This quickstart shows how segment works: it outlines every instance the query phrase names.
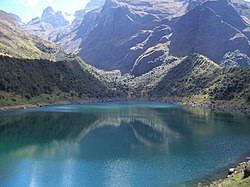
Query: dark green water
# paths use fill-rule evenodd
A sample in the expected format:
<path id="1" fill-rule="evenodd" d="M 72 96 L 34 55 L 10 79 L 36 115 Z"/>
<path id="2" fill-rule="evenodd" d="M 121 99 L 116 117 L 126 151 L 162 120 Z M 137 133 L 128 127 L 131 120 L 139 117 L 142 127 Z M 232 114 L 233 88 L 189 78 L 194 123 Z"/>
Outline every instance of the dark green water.
<path id="1" fill-rule="evenodd" d="M 70 186 L 74 187 L 117 186 L 149 186 L 156 187 L 175 185 L 196 181 L 215 173 L 237 161 L 250 150 L 250 119 L 243 115 L 238 115 L 231 113 L 211 111 L 150 102 L 115 102 L 113 103 L 54 107 L 4 113 L 0 114 L 0 186 L 7 187 L 51 187 Z"/>

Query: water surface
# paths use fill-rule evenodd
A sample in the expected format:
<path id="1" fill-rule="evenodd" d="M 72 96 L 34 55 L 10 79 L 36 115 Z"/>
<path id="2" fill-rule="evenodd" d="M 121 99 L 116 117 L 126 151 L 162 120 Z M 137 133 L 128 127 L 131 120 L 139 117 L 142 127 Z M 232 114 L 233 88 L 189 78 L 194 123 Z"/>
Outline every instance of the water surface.
<path id="1" fill-rule="evenodd" d="M 90 104 L 70 106 L 61 106 L 3 113 L 0 114 L 0 186 L 14 187 L 19 186 L 42 187 L 92 186 L 127 186 L 143 186 L 156 187 L 178 185 L 206 177 L 236 162 L 250 150 L 250 119 L 245 116 L 227 112 L 211 111 L 151 102 L 114 102 L 103 104 Z"/>

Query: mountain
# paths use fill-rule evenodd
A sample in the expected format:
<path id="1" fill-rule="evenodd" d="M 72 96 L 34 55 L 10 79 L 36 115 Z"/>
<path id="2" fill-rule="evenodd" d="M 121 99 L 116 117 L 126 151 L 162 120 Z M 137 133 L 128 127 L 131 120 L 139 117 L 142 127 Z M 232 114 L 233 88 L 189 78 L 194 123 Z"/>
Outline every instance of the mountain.
<path id="1" fill-rule="evenodd" d="M 14 16 L 0 10 L 0 62 L 1 66 L 0 71 L 0 106 L 15 106 L 25 104 L 48 103 L 52 103 L 64 101 L 85 101 L 91 99 L 121 97 L 124 93 L 114 89 L 107 81 L 98 76 L 98 73 L 91 66 L 86 64 L 78 57 L 66 54 L 60 47 L 53 43 L 28 34 L 21 30 Z"/>
<path id="2" fill-rule="evenodd" d="M 249 12 L 250 7 L 250 3 L 246 1 L 238 0 L 231 0 L 231 2 L 236 9 L 239 14 L 243 17 L 243 19 L 249 23 L 250 23 L 250 10 Z"/>
<path id="3" fill-rule="evenodd" d="M 136 60 L 146 49 L 142 49 L 136 50 L 139 46 L 140 43 L 146 42 L 147 39 L 153 31 L 156 26 L 160 26 L 161 20 L 169 16 L 173 16 L 177 14 L 182 14 L 179 12 L 175 12 L 173 8 L 179 9 L 184 8 L 182 3 L 176 3 L 176 1 L 159 1 L 155 2 L 147 1 L 119 1 L 107 0 L 103 8 L 96 18 L 94 27 L 81 42 L 79 54 L 85 61 L 99 68 L 107 70 L 119 69 L 124 73 L 128 72 L 133 68 L 133 64 Z M 78 33 L 84 33 L 80 29 Z M 167 23 L 170 22 L 166 20 Z"/>
<path id="4" fill-rule="evenodd" d="M 1 75 L 0 84 L 1 92 L 13 93 L 17 95 L 16 97 L 23 100 L 27 99 L 28 100 L 45 95 L 49 96 L 48 102 L 54 99 L 52 94 L 59 94 L 54 97 L 60 96 L 62 100 L 64 96 L 74 99 L 78 97 L 79 98 L 104 98 L 108 96 L 112 97 L 109 92 L 109 90 L 106 85 L 90 74 L 81 63 L 81 61 L 74 59 L 67 61 L 61 61 L 53 62 L 46 60 L 35 60 L 21 59 L 10 57 L 4 56 L 0 56 L 1 68 Z M 4 99 L 11 100 L 6 98 Z"/>
<path id="5" fill-rule="evenodd" d="M 249 67 L 250 65 L 250 60 L 249 56 L 245 55 L 247 54 L 242 53 L 238 50 L 234 50 L 236 51 L 226 53 L 223 58 L 221 62 L 221 66 L 226 67 Z"/>
<path id="6" fill-rule="evenodd" d="M 162 100 L 167 100 L 171 99 L 183 102 L 194 103 L 209 105 L 214 103 L 225 105 L 250 106 L 250 89 L 249 85 L 250 79 L 250 67 L 229 67 L 223 68 L 209 59 L 199 54 L 194 54 L 174 61 L 170 64 L 163 64 L 140 76 L 131 79 L 128 84 L 129 90 L 129 97 L 134 98 L 138 98 Z"/>
<path id="7" fill-rule="evenodd" d="M 67 26 L 69 25 L 69 21 L 67 20 L 66 19 L 63 15 L 61 11 L 55 12 L 54 11 L 52 7 L 46 7 L 48 8 L 44 9 L 42 14 L 41 21 L 47 23 L 51 24 L 54 27 L 58 27 Z"/>
<path id="8" fill-rule="evenodd" d="M 60 37 L 60 41 L 58 42 L 67 52 L 75 54 L 78 54 L 80 49 L 80 46 L 82 42 L 89 33 L 95 26 L 97 17 L 99 14 L 101 10 L 101 7 L 92 10 L 85 14 L 85 10 L 83 10 L 75 13 L 83 14 L 84 13 L 83 17 L 81 19 L 81 14 L 80 17 L 75 19 L 72 24 L 69 30 L 65 36 Z"/>
<path id="9" fill-rule="evenodd" d="M 16 17 L 3 11 L 0 11 L 0 26 L 1 24 L 0 31 L 0 55 L 8 56 L 12 57 L 32 59 L 42 59 L 55 60 L 63 58 L 67 56 L 60 47 L 53 43 L 49 41 L 39 39 L 37 36 L 32 36 L 28 34 L 21 29 L 19 25 L 16 21 Z"/>
<path id="10" fill-rule="evenodd" d="M 41 18 L 37 17 L 32 19 L 31 21 L 26 24 L 22 24 L 22 29 L 30 34 L 38 36 L 46 40 L 49 40 L 56 43 L 60 44 L 67 52 L 72 53 L 77 53 L 80 43 L 83 40 L 78 36 L 76 36 L 79 30 L 81 30 L 83 20 L 89 24 L 91 24 L 90 22 L 95 19 L 90 17 L 95 16 L 92 12 L 97 12 L 99 13 L 104 3 L 104 0 L 92 0 L 86 4 L 85 9 L 76 11 L 74 15 L 74 19 L 70 25 L 69 22 L 62 13 L 61 11 L 55 12 L 52 7 L 47 7 L 43 12 Z M 87 27 L 83 28 L 88 30 L 92 27 Z M 85 16 L 88 12 L 89 14 Z"/>
<path id="11" fill-rule="evenodd" d="M 170 98 L 182 98 L 183 100 L 187 99 L 189 101 L 204 103 L 217 102 L 230 101 L 235 103 L 239 105 L 250 105 L 250 94 L 249 83 L 250 79 L 249 75 L 250 71 L 250 68 L 222 68 L 210 60 L 203 56 L 199 55 L 194 55 L 185 58 L 178 64 L 174 68 L 170 69 L 167 73 L 149 93 L 150 97 L 157 98 L 163 98 L 161 97 Z"/>
<path id="12" fill-rule="evenodd" d="M 103 6 L 105 4 L 105 0 L 92 0 L 88 2 L 85 8 L 86 13 L 87 12 Z"/>
<path id="13" fill-rule="evenodd" d="M 30 34 L 38 36 L 46 40 L 49 40 L 53 42 L 59 42 L 70 30 L 70 28 L 69 21 L 66 19 L 61 11 L 55 12 L 52 7 L 47 7 L 45 10 L 44 8 L 41 18 L 37 17 L 38 18 L 33 18 L 31 21 L 26 24 L 22 24 L 22 29 L 26 32 L 30 33 Z"/>
<path id="14" fill-rule="evenodd" d="M 85 100 L 89 98 L 154 99 L 166 100 L 170 99 L 190 103 L 194 102 L 207 105 L 217 104 L 249 107 L 250 96 L 249 83 L 249 70 L 250 60 L 248 10 L 244 9 L 245 4 L 239 0 L 230 1 L 224 0 L 216 1 L 194 0 L 172 0 L 168 1 L 162 0 L 153 1 L 145 0 L 106 0 L 104 6 L 87 11 L 78 11 L 79 20 L 69 26 L 54 28 L 51 24 L 43 22 L 44 31 L 34 29 L 32 33 L 39 36 L 43 35 L 57 44 L 23 32 L 13 17 L 7 14 L 3 15 L 0 42 L 3 67 L 1 83 L 2 95 L 6 99 L 2 102 L 9 105 L 13 96 L 20 102 L 36 103 L 40 101 L 53 102 L 61 100 Z M 41 23 L 39 18 L 32 20 L 32 24 Z M 4 73 L 10 71 L 9 63 L 12 67 L 13 73 Z M 19 78 L 24 86 L 20 86 Z M 34 84 L 34 88 L 29 86 Z"/>
<path id="15" fill-rule="evenodd" d="M 249 36 L 250 30 L 249 23 L 246 21 L 249 10 L 244 10 L 243 5 L 248 6 L 249 2 L 245 4 L 239 0 L 232 3 L 226 0 L 212 1 L 199 0 L 167 1 L 159 0 L 155 2 L 147 0 L 136 1 L 130 0 L 107 0 L 101 10 L 86 13 L 80 26 L 76 28 L 75 35 L 71 39 L 67 38 L 66 42 L 62 39 L 62 44 L 66 43 L 69 45 L 64 45 L 67 49 L 72 48 L 71 42 L 74 47 L 68 51 L 78 53 L 86 62 L 98 68 L 106 70 L 120 70 L 123 74 L 128 73 L 138 76 L 149 71 L 155 67 L 165 63 L 171 63 L 173 59 L 182 57 L 196 52 L 205 55 L 218 64 L 221 64 L 227 53 L 239 50 L 243 55 L 250 56 L 249 43 Z M 234 57 L 234 62 L 238 60 Z"/>
<path id="16" fill-rule="evenodd" d="M 145 0 L 105 0 L 92 0 L 87 4 L 86 9 L 75 12 L 75 19 L 71 26 L 55 28 L 50 24 L 34 19 L 31 28 L 29 24 L 24 27 L 26 31 L 59 44 L 69 53 L 77 54 L 88 63 L 98 68 L 110 71 L 118 69 L 123 74 L 130 73 L 135 76 L 139 76 L 165 63 L 171 63 L 174 59 L 195 53 L 203 54 L 218 64 L 225 65 L 225 59 L 232 57 L 226 67 L 230 64 L 234 66 L 243 64 L 239 62 L 242 56 L 249 58 L 250 54 L 249 40 L 250 36 L 250 25 L 249 21 L 250 17 L 250 4 L 242 0 L 172 0 L 168 1 L 162 0 L 153 1 Z M 54 12 L 48 7 L 45 12 L 49 15 Z M 238 53 L 242 55 L 231 55 Z"/>
<path id="17" fill-rule="evenodd" d="M 171 40 L 170 49 L 170 53 L 174 55 L 179 57 L 187 55 L 196 52 L 204 55 L 208 57 L 219 64 L 223 58 L 226 53 L 235 51 L 236 50 L 240 50 L 243 54 L 250 55 L 250 47 L 248 38 L 241 32 L 249 26 L 240 16 L 234 8 L 226 1 L 208 1 L 202 4 L 197 6 L 179 19 L 176 23 L 173 28 L 173 33 L 170 39 Z"/>

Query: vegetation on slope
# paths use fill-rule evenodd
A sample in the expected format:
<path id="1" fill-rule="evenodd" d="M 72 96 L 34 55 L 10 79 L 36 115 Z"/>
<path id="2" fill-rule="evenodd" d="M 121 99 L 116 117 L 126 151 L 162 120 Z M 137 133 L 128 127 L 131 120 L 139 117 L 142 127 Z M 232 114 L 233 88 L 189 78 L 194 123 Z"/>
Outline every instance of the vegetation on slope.
<path id="1" fill-rule="evenodd" d="M 192 103 L 193 102 L 203 104 L 208 104 L 215 103 L 223 105 L 228 105 L 249 106 L 250 104 L 249 100 L 250 94 L 250 67 L 231 67 L 223 68 L 207 58 L 199 54 L 194 54 L 175 61 L 170 64 L 164 64 L 141 76 L 140 77 L 132 78 L 128 81 L 129 95 L 132 98 L 159 99 L 163 100 L 174 99 L 184 102 Z"/>
<path id="2" fill-rule="evenodd" d="M 121 93 L 110 88 L 100 80 L 95 77 L 84 68 L 81 62 L 76 60 L 52 62 L 47 60 L 34 60 L 13 58 L 6 56 L 0 56 L 0 62 L 1 66 L 0 73 L 0 106 L 13 105 L 18 105 L 28 103 L 34 103 L 39 102 L 52 103 L 56 101 L 64 101 L 73 100 L 77 101 L 81 100 L 104 98 L 112 98 L 121 96 Z"/>
<path id="3" fill-rule="evenodd" d="M 201 92 L 205 88 L 207 87 L 209 83 L 213 80 L 214 74 L 221 68 L 217 64 L 202 56 L 198 55 L 194 55 L 185 58 L 177 65 L 168 71 L 166 75 L 153 90 L 150 94 L 150 96 L 161 96 L 159 97 L 166 96 L 172 97 L 174 96 L 179 97 L 190 96 L 197 93 Z"/>
<path id="4" fill-rule="evenodd" d="M 209 95 L 214 97 L 215 100 L 227 100 L 236 99 L 237 97 L 241 97 L 245 99 L 246 102 L 250 103 L 250 68 L 242 67 L 233 67 L 231 68 L 225 68 L 220 71 L 216 76 L 212 82 L 212 83 L 209 84 L 213 85 L 209 87 Z"/>

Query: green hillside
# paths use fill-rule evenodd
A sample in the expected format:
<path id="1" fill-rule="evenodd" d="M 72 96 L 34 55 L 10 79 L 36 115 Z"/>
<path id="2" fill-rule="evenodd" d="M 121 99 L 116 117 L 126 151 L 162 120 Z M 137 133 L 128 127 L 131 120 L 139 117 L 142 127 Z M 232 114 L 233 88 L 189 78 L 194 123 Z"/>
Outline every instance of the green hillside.
<path id="1" fill-rule="evenodd" d="M 62 61 L 54 62 L 46 60 L 34 60 L 13 58 L 6 56 L 0 56 L 0 63 L 1 67 L 0 72 L 0 106 L 12 106 L 26 104 L 35 104 L 39 102 L 48 103 L 53 103 L 63 101 L 77 101 L 93 99 L 99 99 L 120 97 L 121 93 L 110 88 L 108 86 L 105 82 L 98 79 L 90 73 L 88 72 L 89 70 L 85 68 L 83 64 L 76 59 L 69 61 Z"/>
<path id="2" fill-rule="evenodd" d="M 165 96 L 174 97 L 172 96 L 179 97 L 189 96 L 202 92 L 214 78 L 214 76 L 221 68 L 216 64 L 203 56 L 197 54 L 192 56 L 184 58 L 181 62 L 168 71 L 166 75 L 150 93 L 150 96 L 156 96 L 163 97 Z"/>
<path id="3" fill-rule="evenodd" d="M 168 100 L 176 100 L 185 103 L 210 104 L 214 104 L 238 106 L 242 106 L 249 107 L 250 89 L 250 67 L 227 67 L 225 68 L 221 67 L 209 59 L 199 54 L 195 54 L 175 61 L 169 64 L 164 64 L 155 68 L 149 72 L 138 77 L 129 77 L 124 80 L 120 78 L 123 82 L 127 82 L 129 93 L 129 98 L 136 99 L 141 98 L 145 99 Z"/>

